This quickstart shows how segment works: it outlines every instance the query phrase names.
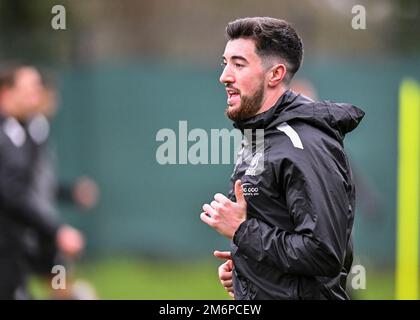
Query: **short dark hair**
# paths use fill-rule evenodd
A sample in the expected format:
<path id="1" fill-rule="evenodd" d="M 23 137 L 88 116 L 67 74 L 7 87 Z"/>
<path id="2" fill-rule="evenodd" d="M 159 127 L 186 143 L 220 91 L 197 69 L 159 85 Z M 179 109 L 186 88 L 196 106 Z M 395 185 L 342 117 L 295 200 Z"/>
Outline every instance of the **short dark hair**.
<path id="1" fill-rule="evenodd" d="M 0 63 L 0 89 L 13 87 L 15 84 L 16 78 L 19 71 L 26 68 L 32 68 L 38 71 L 41 75 L 42 80 L 45 85 L 46 79 L 44 75 L 39 68 L 25 61 L 17 60 L 13 60 Z"/>
<path id="2" fill-rule="evenodd" d="M 1 67 L 0 70 L 0 89 L 4 87 L 11 87 L 14 85 L 15 79 L 16 74 L 17 70 L 15 67 L 16 66 L 9 66 L 5 67 Z"/>
<path id="3" fill-rule="evenodd" d="M 9 87 L 13 87 L 15 83 L 16 77 L 17 72 L 23 68 L 30 65 L 28 65 L 22 61 L 14 60 L 10 60 L 12 61 L 8 61 L 0 63 L 0 88 Z"/>
<path id="4" fill-rule="evenodd" d="M 286 61 L 287 72 L 285 82 L 289 83 L 295 73 L 297 72 L 301 65 L 303 57 L 303 44 L 301 39 L 291 24 L 284 20 L 267 17 L 248 17 L 235 20 L 229 23 L 226 28 L 226 35 L 228 40 L 233 40 L 241 38 L 249 38 L 255 40 L 256 52 L 262 59 L 269 57 L 279 57 Z"/>

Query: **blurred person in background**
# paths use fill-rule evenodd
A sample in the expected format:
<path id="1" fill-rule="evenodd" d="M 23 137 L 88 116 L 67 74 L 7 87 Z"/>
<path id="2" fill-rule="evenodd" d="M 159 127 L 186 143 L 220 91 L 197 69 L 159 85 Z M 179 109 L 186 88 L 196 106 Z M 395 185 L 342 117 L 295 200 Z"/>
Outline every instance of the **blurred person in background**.
<path id="1" fill-rule="evenodd" d="M 49 190 L 50 203 L 54 203 L 57 200 L 74 204 L 82 211 L 90 210 L 96 206 L 99 196 L 99 190 L 97 185 L 94 180 L 86 176 L 80 176 L 72 183 L 65 183 L 51 177 L 56 175 L 55 163 L 56 157 L 48 141 L 50 130 L 50 124 L 57 112 L 58 102 L 57 92 L 52 82 L 52 78 L 48 80 L 44 73 L 43 78 L 43 92 L 41 102 L 36 111 L 27 122 L 27 126 L 34 136 L 38 138 L 40 148 L 40 159 L 39 163 L 45 163 L 38 171 L 42 173 L 51 170 L 50 174 L 46 174 L 43 176 L 50 176 L 51 181 L 49 187 L 39 188 L 37 190 Z M 41 177 L 38 181 L 44 181 Z"/>
<path id="2" fill-rule="evenodd" d="M 328 102 L 318 102 L 290 90 L 290 81 L 301 66 L 303 55 L 303 44 L 293 27 L 287 21 L 266 17 L 243 18 L 229 23 L 226 29 L 228 41 L 224 52 L 220 80 L 226 87 L 228 106 L 225 113 L 243 133 L 247 129 L 254 130 L 252 139 L 246 136 L 231 178 L 232 188 L 227 197 L 217 192 L 211 204 L 204 204 L 200 219 L 231 241 L 231 252 L 215 251 L 214 256 L 228 260 L 219 267 L 219 279 L 230 295 L 239 300 L 268 299 L 347 299 L 346 282 L 353 260 L 351 232 L 353 227 L 355 204 L 355 190 L 352 173 L 343 145 L 345 134 L 355 129 L 365 113 L 353 105 Z M 264 141 L 255 140 L 255 129 L 263 129 Z"/>
<path id="3" fill-rule="evenodd" d="M 38 142 L 38 151 L 37 160 L 34 166 L 34 174 L 33 199 L 46 209 L 45 211 L 58 214 L 57 205 L 58 201 L 76 205 L 80 211 L 85 211 L 92 209 L 98 201 L 99 193 L 97 185 L 91 178 L 84 176 L 78 177 L 74 183 L 64 183 L 56 180 L 56 156 L 48 141 L 50 129 L 50 123 L 56 114 L 58 103 L 58 98 L 53 79 L 48 79 L 43 73 L 43 93 L 41 102 L 35 112 L 27 122 L 27 128 Z M 75 278 L 72 272 L 75 258 L 64 254 L 57 249 L 54 243 L 36 233 L 31 233 L 28 237 L 28 247 L 32 248 L 28 252 L 32 267 L 37 275 L 45 276 L 48 285 L 50 281 L 52 266 L 58 264 L 66 266 L 68 276 L 66 290 L 50 290 L 50 296 L 54 299 L 96 299 L 96 293 L 89 283 Z"/>
<path id="4" fill-rule="evenodd" d="M 28 276 L 34 271 L 31 256 L 38 248 L 43 256 L 54 257 L 57 251 L 64 256 L 72 259 L 79 256 L 84 246 L 84 242 L 82 234 L 74 228 L 61 222 L 54 206 L 48 204 L 37 196 L 37 192 L 42 192 L 39 188 L 37 174 L 40 156 L 40 146 L 48 136 L 38 135 L 28 124 L 28 120 L 38 113 L 40 105 L 45 97 L 44 88 L 40 74 L 36 68 L 29 66 L 17 64 L 11 64 L 0 68 L 0 299 L 29 299 L 26 283 Z M 36 239 L 43 239 L 40 247 Z"/>

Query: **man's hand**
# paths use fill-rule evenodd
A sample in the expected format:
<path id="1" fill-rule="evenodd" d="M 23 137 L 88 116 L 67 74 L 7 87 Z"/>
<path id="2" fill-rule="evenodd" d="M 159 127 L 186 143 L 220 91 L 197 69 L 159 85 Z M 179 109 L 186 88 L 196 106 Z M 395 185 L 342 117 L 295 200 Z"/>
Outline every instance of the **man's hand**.
<path id="1" fill-rule="evenodd" d="M 220 265 L 218 269 L 218 273 L 219 279 L 221 283 L 230 296 L 234 299 L 234 294 L 232 278 L 233 262 L 231 259 L 231 253 L 228 251 L 220 252 L 222 251 L 215 251 L 213 256 L 227 260 L 222 264 Z"/>
<path id="2" fill-rule="evenodd" d="M 220 233 L 230 239 L 232 239 L 236 231 L 241 223 L 246 220 L 246 212 L 247 206 L 241 184 L 241 180 L 236 180 L 234 188 L 237 202 L 233 202 L 225 196 L 219 193 L 214 196 L 214 200 L 210 204 L 203 204 L 203 211 L 200 216 L 201 220 Z"/>
<path id="3" fill-rule="evenodd" d="M 93 208 L 97 204 L 99 196 L 99 189 L 95 181 L 88 177 L 79 177 L 73 187 L 72 194 L 74 200 L 79 207 L 83 210 L 89 210 Z"/>
<path id="4" fill-rule="evenodd" d="M 56 239 L 57 247 L 63 254 L 69 258 L 74 259 L 80 254 L 84 247 L 84 240 L 82 234 L 76 229 L 68 225 L 63 225 L 65 226 L 60 227 L 57 234 Z"/>

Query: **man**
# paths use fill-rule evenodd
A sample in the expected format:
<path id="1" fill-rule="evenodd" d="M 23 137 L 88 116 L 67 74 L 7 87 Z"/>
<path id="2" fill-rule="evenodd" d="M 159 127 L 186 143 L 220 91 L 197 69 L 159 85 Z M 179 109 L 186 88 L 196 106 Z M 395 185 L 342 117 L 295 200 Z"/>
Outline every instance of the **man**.
<path id="1" fill-rule="evenodd" d="M 285 21 L 271 18 L 254 17 L 241 19 L 229 23 L 226 30 L 228 40 L 223 57 L 223 71 L 219 81 L 226 86 L 227 104 L 226 114 L 243 133 L 252 129 L 252 135 L 246 135 L 231 179 L 232 189 L 228 197 L 217 192 L 212 203 L 204 205 L 200 218 L 207 224 L 231 240 L 231 252 L 214 252 L 215 256 L 228 260 L 219 269 L 219 278 L 230 295 L 236 299 L 348 299 L 345 289 L 346 279 L 352 265 L 352 248 L 351 235 L 354 217 L 355 193 L 351 170 L 343 148 L 343 137 L 358 125 L 364 114 L 361 110 L 349 104 L 340 104 L 329 102 L 315 102 L 288 89 L 289 83 L 301 64 L 303 53 L 302 41 L 290 24 Z M 258 129 L 263 129 L 263 144 L 258 139 Z"/>
<path id="2" fill-rule="evenodd" d="M 96 204 L 99 192 L 96 183 L 88 177 L 79 177 L 75 183 L 67 184 L 59 183 L 56 178 L 55 165 L 55 155 L 49 143 L 50 122 L 56 113 L 57 105 L 57 93 L 53 86 L 51 81 L 47 83 L 44 75 L 43 82 L 43 99 L 36 109 L 36 113 L 28 120 L 26 126 L 31 136 L 37 142 L 36 159 L 33 164 L 32 202 L 37 204 L 41 211 L 52 214 L 51 219 L 56 219 L 59 214 L 57 207 L 57 200 L 63 202 L 76 205 L 80 209 L 84 211 L 93 208 Z M 92 299 L 97 298 L 93 288 L 87 283 L 74 279 L 73 272 L 76 257 L 62 254 L 53 239 L 45 237 L 34 229 L 28 235 L 28 260 L 34 273 L 45 278 L 47 287 L 50 292 L 50 299 Z M 52 267 L 57 264 L 65 266 L 67 278 L 66 290 L 54 290 L 51 286 L 51 278 L 55 275 L 51 273 Z"/>
<path id="3" fill-rule="evenodd" d="M 44 238 L 54 241 L 58 249 L 66 255 L 71 256 L 77 255 L 83 247 L 83 236 L 75 229 L 61 223 L 52 209 L 42 205 L 34 195 L 35 178 L 34 165 L 37 161 L 39 145 L 43 141 L 38 139 L 32 130 L 26 128 L 25 123 L 35 111 L 42 99 L 43 88 L 40 75 L 34 67 L 19 65 L 1 68 L 0 73 L 0 299 L 21 299 L 28 298 L 25 286 L 26 277 L 30 271 L 29 261 L 27 260 L 28 248 L 27 236 L 29 231 L 34 231 Z"/>

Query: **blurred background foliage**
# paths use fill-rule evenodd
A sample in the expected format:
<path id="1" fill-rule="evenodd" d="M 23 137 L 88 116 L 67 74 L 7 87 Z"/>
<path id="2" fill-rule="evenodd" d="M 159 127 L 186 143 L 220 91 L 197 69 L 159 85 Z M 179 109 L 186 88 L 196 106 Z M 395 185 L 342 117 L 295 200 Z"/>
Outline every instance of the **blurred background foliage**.
<path id="1" fill-rule="evenodd" d="M 80 63 L 94 61 L 125 59 L 142 57 L 157 59 L 167 59 L 171 62 L 178 59 L 212 64 L 219 59 L 220 49 L 224 45 L 223 33 L 226 23 L 235 18 L 244 16 L 267 15 L 278 17 L 289 17 L 303 37 L 306 49 L 313 56 L 331 55 L 349 57 L 355 53 L 385 56 L 419 54 L 420 44 L 414 35 L 420 30 L 420 21 L 419 17 L 420 5 L 417 0 L 382 0 L 366 1 L 302 0 L 298 2 L 289 0 L 241 1 L 207 1 L 179 0 L 175 1 L 163 0 L 150 1 L 134 0 L 113 1 L 109 0 L 36 1 L 14 0 L 1 0 L 0 5 L 0 23 L 2 38 L 1 57 L 14 57 L 17 52 L 27 55 L 29 58 L 43 60 L 50 63 Z M 65 5 L 68 27 L 65 32 L 56 32 L 51 27 L 51 8 L 57 4 Z M 349 22 L 354 15 L 351 10 L 354 5 L 364 5 L 368 16 L 367 29 L 362 32 L 354 32 Z"/>

